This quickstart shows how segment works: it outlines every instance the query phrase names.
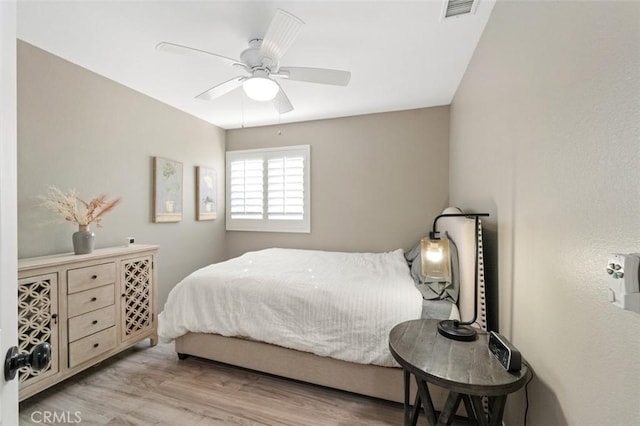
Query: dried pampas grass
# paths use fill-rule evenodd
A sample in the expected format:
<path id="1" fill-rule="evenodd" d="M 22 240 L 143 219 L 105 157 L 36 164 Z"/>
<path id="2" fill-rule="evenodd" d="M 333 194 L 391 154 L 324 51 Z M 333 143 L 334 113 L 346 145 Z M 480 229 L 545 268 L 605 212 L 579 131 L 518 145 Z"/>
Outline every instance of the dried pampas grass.
<path id="1" fill-rule="evenodd" d="M 65 193 L 55 186 L 50 186 L 46 194 L 38 197 L 42 201 L 41 206 L 58 214 L 62 217 L 63 221 L 75 223 L 81 226 L 87 226 L 91 224 L 101 227 L 102 216 L 114 209 L 120 202 L 122 198 L 117 198 L 108 202 L 106 194 L 100 195 L 88 201 L 79 198 L 76 189 L 69 190 Z"/>

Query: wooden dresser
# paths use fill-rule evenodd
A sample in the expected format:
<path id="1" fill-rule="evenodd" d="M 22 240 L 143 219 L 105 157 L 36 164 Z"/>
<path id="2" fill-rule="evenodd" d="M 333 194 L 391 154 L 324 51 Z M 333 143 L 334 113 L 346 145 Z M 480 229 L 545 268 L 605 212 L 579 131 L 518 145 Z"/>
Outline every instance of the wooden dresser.
<path id="1" fill-rule="evenodd" d="M 149 337 L 152 346 L 157 343 L 157 315 L 156 311 L 157 261 L 158 245 L 132 245 L 127 247 L 118 247 L 99 249 L 88 255 L 64 254 L 18 260 L 18 332 L 20 352 L 30 352 L 38 343 L 49 342 L 52 349 L 50 367 L 36 373 L 28 367 L 20 369 L 20 400 L 27 398 Z"/>

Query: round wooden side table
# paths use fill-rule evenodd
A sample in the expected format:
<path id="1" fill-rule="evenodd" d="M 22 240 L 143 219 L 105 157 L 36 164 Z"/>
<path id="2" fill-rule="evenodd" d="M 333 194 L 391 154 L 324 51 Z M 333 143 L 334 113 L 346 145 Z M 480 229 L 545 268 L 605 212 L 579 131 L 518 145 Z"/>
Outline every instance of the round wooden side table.
<path id="1" fill-rule="evenodd" d="M 477 340 L 470 342 L 462 342 L 449 339 L 437 333 L 437 320 L 411 320 L 396 325 L 391 331 L 389 337 L 389 348 L 394 358 L 404 369 L 404 425 L 416 425 L 422 405 L 429 425 L 450 425 L 461 402 L 464 404 L 468 417 L 478 425 L 501 425 L 507 396 L 524 386 L 530 375 L 528 367 L 523 363 L 522 370 L 515 372 L 506 371 L 488 349 L 488 333 L 479 330 Z M 449 391 L 443 410 L 438 414 L 434 408 L 427 383 L 435 384 Z M 410 404 L 410 375 L 415 377 L 417 389 L 413 409 Z M 489 401 L 488 414 L 484 411 L 482 396 L 487 396 Z"/>

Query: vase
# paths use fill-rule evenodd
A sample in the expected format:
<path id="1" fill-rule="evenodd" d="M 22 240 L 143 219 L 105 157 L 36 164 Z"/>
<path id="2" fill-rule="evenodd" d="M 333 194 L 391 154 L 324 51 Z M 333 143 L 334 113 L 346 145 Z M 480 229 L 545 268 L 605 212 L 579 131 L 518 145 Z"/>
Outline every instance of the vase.
<path id="1" fill-rule="evenodd" d="M 91 254 L 94 248 L 95 234 L 89 230 L 89 225 L 79 225 L 79 230 L 73 234 L 72 238 L 73 242 L 74 252 L 76 255 L 83 254 Z"/>

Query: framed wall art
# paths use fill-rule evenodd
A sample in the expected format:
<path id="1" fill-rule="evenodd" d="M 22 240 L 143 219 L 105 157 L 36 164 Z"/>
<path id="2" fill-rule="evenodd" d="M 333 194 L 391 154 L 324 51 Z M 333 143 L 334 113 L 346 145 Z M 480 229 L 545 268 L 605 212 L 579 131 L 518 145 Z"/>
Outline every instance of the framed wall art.
<path id="1" fill-rule="evenodd" d="M 196 166 L 196 218 L 198 221 L 213 220 L 217 218 L 217 181 L 216 170 L 208 167 Z"/>
<path id="2" fill-rule="evenodd" d="M 182 220 L 183 208 L 183 167 L 182 163 L 172 160 L 160 157 L 154 157 L 153 168 L 154 166 L 153 175 L 154 184 L 153 197 L 154 213 L 153 218 L 154 222 L 178 222 Z"/>

